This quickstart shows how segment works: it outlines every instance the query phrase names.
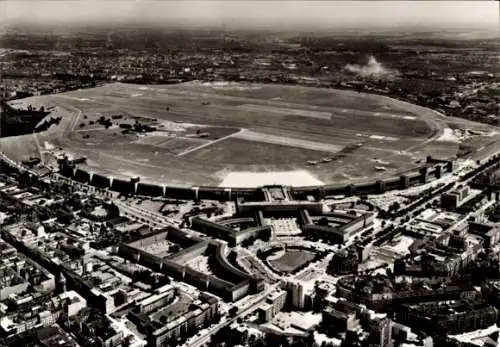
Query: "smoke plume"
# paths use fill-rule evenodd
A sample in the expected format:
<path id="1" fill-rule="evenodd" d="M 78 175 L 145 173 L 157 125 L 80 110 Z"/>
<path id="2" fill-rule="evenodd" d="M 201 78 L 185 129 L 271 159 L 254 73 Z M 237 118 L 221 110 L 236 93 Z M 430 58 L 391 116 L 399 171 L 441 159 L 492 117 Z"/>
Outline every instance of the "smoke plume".
<path id="1" fill-rule="evenodd" d="M 368 60 L 367 64 L 363 65 L 355 64 L 347 64 L 344 69 L 348 71 L 358 75 L 362 77 L 369 77 L 371 76 L 380 78 L 383 77 L 390 77 L 396 75 L 398 71 L 385 68 L 380 62 L 378 62 L 374 56 L 370 56 Z"/>

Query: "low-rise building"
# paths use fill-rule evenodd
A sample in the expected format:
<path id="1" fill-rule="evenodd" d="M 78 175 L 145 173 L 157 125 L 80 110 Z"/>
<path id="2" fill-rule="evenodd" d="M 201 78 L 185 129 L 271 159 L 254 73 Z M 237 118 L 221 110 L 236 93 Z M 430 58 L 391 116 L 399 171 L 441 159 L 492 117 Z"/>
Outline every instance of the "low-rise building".
<path id="1" fill-rule="evenodd" d="M 372 275 L 354 276 L 355 275 L 346 276 L 337 281 L 336 286 L 337 290 L 335 295 L 345 298 L 350 301 L 366 305 L 369 308 L 383 311 L 401 304 L 441 300 L 454 300 L 469 296 L 473 296 L 478 293 L 469 285 L 446 285 L 442 278 L 436 277 L 425 279 L 415 279 L 411 282 L 405 281 L 403 277 L 396 281 L 396 277 L 391 277 L 381 274 Z"/>
<path id="2" fill-rule="evenodd" d="M 86 300 L 74 291 L 70 291 L 54 296 L 47 296 L 43 297 L 39 300 L 35 301 L 33 296 L 21 297 L 11 297 L 11 300 L 16 301 L 17 305 L 11 307 L 16 310 L 8 313 L 0 319 L 0 330 L 3 335 L 9 337 L 19 334 L 37 327 L 48 327 L 52 325 L 63 316 L 69 318 L 76 316 L 81 310 L 87 306 Z M 32 305 L 20 305 L 22 301 Z"/>
<path id="3" fill-rule="evenodd" d="M 355 248 L 349 248 L 340 251 L 334 254 L 327 268 L 327 272 L 333 275 L 342 275 L 354 273 L 358 272 L 358 268 L 359 262 L 358 253 Z"/>
<path id="4" fill-rule="evenodd" d="M 360 324 L 359 315 L 362 310 L 357 304 L 341 299 L 334 301 L 329 301 L 322 311 L 323 325 L 329 329 L 335 330 L 338 332 L 355 331 Z"/>
<path id="5" fill-rule="evenodd" d="M 182 337 L 186 337 L 192 334 L 202 327 L 210 323 L 218 311 L 218 305 L 216 299 L 206 294 L 202 293 L 199 298 L 190 305 L 188 311 L 179 312 L 175 315 L 169 318 L 164 322 L 150 322 L 150 332 L 147 337 L 148 342 L 148 346 L 155 347 L 163 346 Z"/>
<path id="6" fill-rule="evenodd" d="M 397 274 L 427 274 L 431 274 L 443 276 L 450 276 L 455 274 L 476 258 L 483 245 L 484 239 L 473 234 L 467 232 L 467 226 L 463 228 L 458 228 L 452 232 L 447 232 L 443 233 L 429 243 L 420 243 L 420 249 L 413 249 L 413 254 L 405 258 L 397 259 L 394 265 L 394 272 Z"/>
<path id="7" fill-rule="evenodd" d="M 469 196 L 470 192 L 469 186 L 463 185 L 454 190 L 450 192 L 445 193 L 441 195 L 441 206 L 445 209 L 450 210 L 454 210 L 462 204 L 465 199 Z"/>
<path id="8" fill-rule="evenodd" d="M 326 240 L 331 240 L 341 244 L 346 241 L 359 231 L 372 225 L 374 220 L 374 214 L 370 212 L 362 212 L 353 210 L 343 211 L 335 211 L 323 214 L 323 213 L 313 216 L 306 209 L 300 210 L 301 228 L 304 234 L 313 235 Z"/>
<path id="9" fill-rule="evenodd" d="M 490 248 L 495 246 L 499 242 L 500 238 L 500 226 L 491 224 L 480 223 L 474 222 L 468 222 L 468 232 L 475 235 L 480 236 L 484 241 L 483 246 L 486 248 Z"/>
<path id="10" fill-rule="evenodd" d="M 498 311 L 481 299 L 477 298 L 478 299 L 465 301 L 462 300 L 434 301 L 417 304 L 405 304 L 400 306 L 396 313 L 396 320 L 401 323 L 434 334 L 458 334 L 470 331 L 487 328 L 497 322 Z"/>
<path id="11" fill-rule="evenodd" d="M 150 312 L 159 307 L 164 306 L 170 302 L 175 296 L 173 286 L 168 285 L 169 288 L 165 288 L 165 290 L 160 293 L 152 295 L 137 303 L 138 308 L 140 313 L 146 314 Z"/>
<path id="12" fill-rule="evenodd" d="M 481 289 L 481 291 L 484 297 L 493 305 L 498 309 L 500 310 L 500 281 L 491 280 L 484 283 Z"/>
<path id="13" fill-rule="evenodd" d="M 78 347 L 78 345 L 72 337 L 59 326 L 55 324 L 47 327 L 34 328 L 34 330 L 30 330 L 15 336 L 10 337 L 6 341 L 9 346 L 26 346 L 49 347 L 55 346 L 62 347 Z"/>
<path id="14" fill-rule="evenodd" d="M 94 347 L 116 347 L 121 346 L 124 341 L 124 333 L 120 330 L 116 330 L 109 318 L 96 309 L 86 307 L 79 312 L 78 314 L 63 322 L 68 330 L 73 333 L 76 338 L 78 343 L 82 346 Z"/>
<path id="15" fill-rule="evenodd" d="M 0 301 L 6 300 L 13 295 L 19 295 L 25 293 L 30 286 L 36 286 L 37 290 L 48 292 L 55 290 L 55 283 L 54 276 L 46 270 L 20 253 L 6 242 L 0 241 L 0 251 L 2 254 L 0 260 Z"/>

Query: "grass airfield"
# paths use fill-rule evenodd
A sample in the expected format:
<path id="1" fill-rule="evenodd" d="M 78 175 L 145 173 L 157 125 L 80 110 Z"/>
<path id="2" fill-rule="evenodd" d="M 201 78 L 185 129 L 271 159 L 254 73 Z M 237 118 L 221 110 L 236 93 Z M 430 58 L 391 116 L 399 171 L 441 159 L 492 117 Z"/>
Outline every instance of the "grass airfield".
<path id="1" fill-rule="evenodd" d="M 418 166 L 429 155 L 440 157 L 452 157 L 469 144 L 473 152 L 498 145 L 499 135 L 489 127 L 464 120 L 446 118 L 431 110 L 385 97 L 351 91 L 293 86 L 195 82 L 183 84 L 150 86 L 116 83 L 95 88 L 59 94 L 34 97 L 10 102 L 15 106 L 54 106 L 54 113 L 63 117 L 61 123 L 44 133 L 0 140 L 1 149 L 18 161 L 30 155 L 41 155 L 47 161 L 58 148 L 74 156 L 87 156 L 87 169 L 119 177 L 141 176 L 144 181 L 184 185 L 224 185 L 225 179 L 239 173 L 246 186 L 252 186 L 252 173 L 261 173 L 258 184 L 271 183 L 285 173 L 296 178 L 287 180 L 286 185 L 309 185 L 366 181 L 406 171 Z M 153 125 L 158 130 L 146 134 L 124 133 L 118 124 L 132 124 L 137 121 Z M 452 125 L 485 133 L 461 139 L 446 136 L 445 130 Z M 112 119 L 112 125 L 107 128 L 97 123 L 102 116 Z M 268 179 L 262 177 L 267 173 Z"/>

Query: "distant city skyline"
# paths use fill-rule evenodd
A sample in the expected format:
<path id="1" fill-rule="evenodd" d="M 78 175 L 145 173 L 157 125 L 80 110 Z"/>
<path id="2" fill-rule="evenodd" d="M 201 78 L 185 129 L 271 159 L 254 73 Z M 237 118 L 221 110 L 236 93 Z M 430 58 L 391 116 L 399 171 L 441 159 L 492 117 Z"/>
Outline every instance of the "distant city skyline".
<path id="1" fill-rule="evenodd" d="M 378 28 L 397 29 L 426 29 L 441 28 L 460 29 L 475 28 L 499 30 L 499 2 L 495 1 L 289 1 L 214 1 L 210 0 L 198 1 L 97 1 L 93 0 L 71 1 L 27 1 L 4 1 L 0 3 L 0 22 L 4 25 L 16 24 L 65 25 L 132 23 L 148 23 L 155 26 L 173 26 L 187 28 L 205 27 L 235 29 L 241 28 L 284 29 L 316 29 L 320 30 L 357 28 L 362 29 Z"/>

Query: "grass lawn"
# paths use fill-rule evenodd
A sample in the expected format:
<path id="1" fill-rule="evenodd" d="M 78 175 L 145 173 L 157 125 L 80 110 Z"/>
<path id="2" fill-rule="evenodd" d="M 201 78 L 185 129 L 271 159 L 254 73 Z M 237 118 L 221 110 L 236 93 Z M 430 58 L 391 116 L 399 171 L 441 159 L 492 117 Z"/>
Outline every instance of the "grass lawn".
<path id="1" fill-rule="evenodd" d="M 201 161 L 210 158 L 210 160 L 218 163 L 222 163 L 246 165 L 276 165 L 283 164 L 300 163 L 303 167 L 307 166 L 306 161 L 312 159 L 318 160 L 331 154 L 332 153 L 311 150 L 302 148 L 259 142 L 255 142 L 234 138 L 230 138 L 190 153 L 185 157 L 190 160 Z"/>
<path id="2" fill-rule="evenodd" d="M 314 258 L 315 254 L 311 251 L 294 249 L 290 249 L 280 258 L 269 261 L 272 267 L 279 271 L 289 273 L 293 272 L 301 266 L 310 262 Z"/>
<path id="3" fill-rule="evenodd" d="M 149 86 L 114 83 L 105 86 L 59 94 L 28 98 L 15 102 L 57 106 L 53 113 L 62 117 L 62 124 L 46 135 L 38 134 L 41 145 L 46 141 L 64 149 L 75 155 L 85 155 L 92 170 L 124 178 L 139 176 L 145 181 L 179 185 L 219 185 L 231 171 L 268 172 L 307 170 L 321 182 L 339 184 L 376 179 L 412 168 L 429 153 L 445 158 L 455 155 L 459 146 L 455 143 L 427 143 L 422 148 L 416 147 L 437 128 L 441 128 L 441 120 L 433 111 L 380 96 L 350 91 L 293 86 L 230 84 L 221 87 L 201 84 L 189 84 Z M 102 115 L 107 117 L 119 114 L 124 118 L 113 120 L 113 124 L 135 121 L 134 116 L 157 120 L 165 127 L 159 130 L 168 132 L 167 122 L 173 128 L 186 127 L 175 139 L 155 133 L 140 138 L 135 134 L 122 135 L 122 129 L 118 128 L 92 130 L 88 124 Z M 36 143 L 31 139 L 0 141 L 1 149 L 18 160 L 37 153 Z M 76 124 L 75 132 L 69 134 L 65 129 L 80 109 L 83 115 Z M 336 146 L 340 150 L 353 144 L 361 144 L 361 148 L 336 156 Z M 307 161 L 317 161 L 316 165 L 308 165 Z M 209 142 L 217 139 L 224 139 L 214 143 Z M 241 127 L 245 131 L 236 134 Z M 87 124 L 80 129 L 81 122 Z M 472 147 L 484 145 L 474 143 Z M 323 162 L 326 157 L 332 160 Z M 400 151 L 409 149 L 408 153 Z"/>

